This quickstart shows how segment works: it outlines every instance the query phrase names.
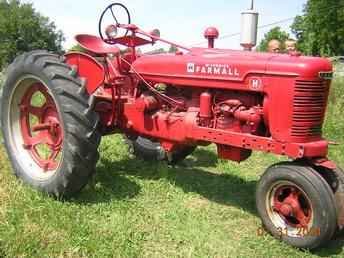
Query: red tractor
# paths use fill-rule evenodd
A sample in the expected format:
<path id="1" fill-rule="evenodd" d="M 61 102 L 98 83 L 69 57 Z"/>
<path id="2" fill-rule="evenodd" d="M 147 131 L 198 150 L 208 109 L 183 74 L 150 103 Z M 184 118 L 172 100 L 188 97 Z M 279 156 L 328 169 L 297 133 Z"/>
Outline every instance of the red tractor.
<path id="1" fill-rule="evenodd" d="M 116 3 L 107 7 L 101 17 L 99 24 L 100 37 L 88 35 L 79 35 L 75 38 L 88 53 L 74 52 L 61 56 L 43 51 L 33 51 L 20 56 L 10 65 L 2 94 L 1 122 L 5 146 L 15 174 L 29 185 L 56 197 L 69 197 L 77 193 L 86 185 L 93 173 L 99 156 L 98 147 L 102 135 L 117 133 L 123 133 L 136 154 L 148 159 L 165 160 L 173 164 L 183 159 L 199 145 L 204 146 L 215 143 L 220 158 L 240 162 L 250 157 L 252 150 L 288 156 L 292 161 L 275 164 L 268 168 L 257 185 L 256 202 L 258 212 L 266 229 L 275 236 L 296 247 L 303 248 L 315 248 L 326 242 L 344 226 L 344 172 L 327 158 L 329 141 L 322 138 L 322 129 L 332 75 L 332 66 L 326 59 L 301 56 L 297 53 L 283 54 L 272 54 L 230 50 L 214 48 L 214 41 L 218 36 L 218 31 L 212 27 L 207 29 L 205 35 L 209 42 L 209 48 L 187 48 L 160 38 L 158 30 L 147 33 L 132 23 L 126 6 Z M 163 42 L 179 48 L 175 54 L 139 54 L 137 48 L 158 42 Z M 113 8 L 123 8 L 128 17 L 127 24 L 120 23 Z M 115 22 L 103 29 L 103 17 L 110 10 Z M 117 31 L 123 31 L 124 35 L 118 36 Z"/>

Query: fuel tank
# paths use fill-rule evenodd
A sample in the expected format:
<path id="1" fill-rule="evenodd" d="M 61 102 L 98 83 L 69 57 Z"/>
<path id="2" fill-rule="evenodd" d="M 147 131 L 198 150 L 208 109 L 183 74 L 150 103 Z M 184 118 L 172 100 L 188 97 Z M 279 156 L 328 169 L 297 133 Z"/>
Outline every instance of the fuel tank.
<path id="1" fill-rule="evenodd" d="M 188 52 L 183 54 L 179 53 L 175 54 L 144 55 L 137 59 L 133 64 L 134 69 L 143 76 L 146 80 L 200 87 L 217 88 L 236 88 L 245 90 L 245 86 L 243 83 L 249 76 L 277 75 L 290 77 L 315 78 L 319 78 L 319 72 L 328 72 L 332 70 L 330 62 L 323 58 L 307 57 L 295 55 L 281 54 L 275 54 L 234 50 L 213 49 L 201 48 L 193 48 Z"/>

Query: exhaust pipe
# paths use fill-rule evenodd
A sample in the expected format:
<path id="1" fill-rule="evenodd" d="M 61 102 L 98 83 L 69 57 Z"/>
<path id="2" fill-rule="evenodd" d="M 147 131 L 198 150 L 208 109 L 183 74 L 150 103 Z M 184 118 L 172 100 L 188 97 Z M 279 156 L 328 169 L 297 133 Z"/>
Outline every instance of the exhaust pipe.
<path id="1" fill-rule="evenodd" d="M 241 46 L 247 51 L 251 51 L 254 46 L 256 46 L 257 41 L 258 21 L 259 14 L 258 12 L 254 10 L 254 0 L 251 0 L 251 7 L 249 10 L 242 12 L 241 21 Z"/>

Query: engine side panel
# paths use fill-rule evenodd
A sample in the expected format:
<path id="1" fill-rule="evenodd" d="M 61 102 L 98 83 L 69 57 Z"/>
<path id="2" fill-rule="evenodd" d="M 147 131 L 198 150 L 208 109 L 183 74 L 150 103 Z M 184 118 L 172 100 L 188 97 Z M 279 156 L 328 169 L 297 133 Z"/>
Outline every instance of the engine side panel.
<path id="1" fill-rule="evenodd" d="M 137 59 L 133 64 L 134 69 L 147 80 L 173 84 L 201 87 L 244 90 L 258 90 L 251 86 L 248 80 L 257 77 L 259 78 L 265 75 L 288 77 L 319 78 L 319 71 L 326 72 L 332 71 L 332 66 L 330 62 L 325 59 L 321 58 L 298 56 L 291 56 L 284 54 L 272 54 L 231 50 L 213 49 L 194 48 L 186 54 L 171 54 L 149 55 L 143 56 Z"/>
<path id="2" fill-rule="evenodd" d="M 226 89 L 231 88 L 239 90 L 250 90 L 247 80 L 248 75 L 260 77 L 266 70 L 266 65 L 271 56 L 262 54 L 257 55 L 240 51 L 217 50 L 205 49 L 193 49 L 191 52 L 183 55 L 166 54 L 156 55 L 148 55 L 138 58 L 133 64 L 134 69 L 148 81 L 157 81 L 165 83 L 192 86 L 198 87 L 219 88 Z"/>

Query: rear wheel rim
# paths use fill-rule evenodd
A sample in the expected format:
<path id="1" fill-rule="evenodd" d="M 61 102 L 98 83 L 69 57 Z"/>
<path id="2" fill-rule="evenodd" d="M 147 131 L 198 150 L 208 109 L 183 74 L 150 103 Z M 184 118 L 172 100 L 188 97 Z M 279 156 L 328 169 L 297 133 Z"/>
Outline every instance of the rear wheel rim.
<path id="1" fill-rule="evenodd" d="M 294 237 L 301 237 L 312 229 L 313 221 L 313 206 L 308 196 L 300 187 L 293 183 L 288 181 L 279 181 L 270 187 L 266 201 L 266 207 L 269 218 L 274 225 L 281 234 Z"/>
<path id="2" fill-rule="evenodd" d="M 27 175 L 37 180 L 45 180 L 51 177 L 59 168 L 62 158 L 62 150 L 64 135 L 60 115 L 55 100 L 48 87 L 39 79 L 33 76 L 27 76 L 20 79 L 15 86 L 10 99 L 8 123 L 10 137 L 10 143 L 15 156 Z"/>

